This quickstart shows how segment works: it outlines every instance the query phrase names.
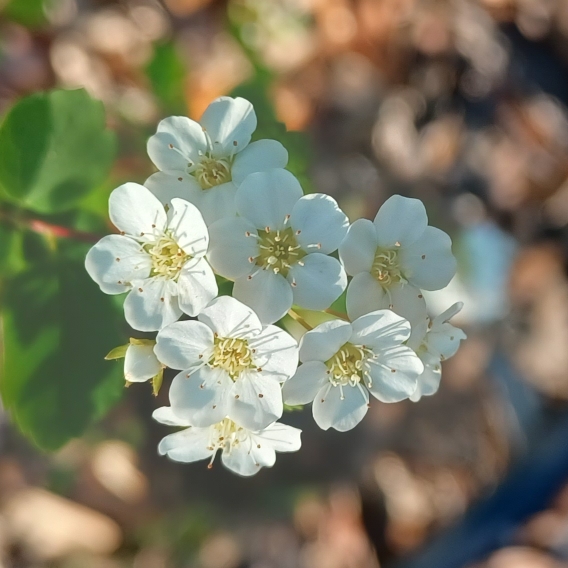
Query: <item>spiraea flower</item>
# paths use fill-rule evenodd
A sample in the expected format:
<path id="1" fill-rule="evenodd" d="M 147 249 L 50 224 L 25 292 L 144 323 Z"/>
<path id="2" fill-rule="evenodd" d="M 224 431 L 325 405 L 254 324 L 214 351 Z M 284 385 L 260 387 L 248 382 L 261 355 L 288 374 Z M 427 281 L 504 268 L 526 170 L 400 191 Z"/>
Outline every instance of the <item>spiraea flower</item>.
<path id="1" fill-rule="evenodd" d="M 197 321 L 184 321 L 171 324 L 158 334 L 155 350 L 159 360 L 169 367 L 182 370 L 173 380 L 169 393 L 171 406 L 176 414 L 194 426 L 205 427 L 222 421 L 227 415 L 246 428 L 255 431 L 261 430 L 282 416 L 283 408 L 281 386 L 296 370 L 298 362 L 298 349 L 296 341 L 287 333 L 275 326 L 263 326 L 253 311 L 233 298 L 223 295 L 211 302 L 200 314 Z"/>
<path id="2" fill-rule="evenodd" d="M 389 310 L 379 310 L 365 315 L 350 323 L 340 320 L 328 321 L 307 332 L 302 338 L 300 344 L 300 359 L 302 363 L 295 374 L 283 387 L 284 402 L 291 405 L 313 403 L 313 415 L 317 424 L 324 430 L 331 428 L 341 431 L 350 430 L 362 420 L 368 410 L 369 394 L 384 402 L 396 402 L 410 397 L 416 389 L 417 378 L 424 370 L 424 366 L 413 350 L 402 344 L 410 338 L 411 328 L 409 322 Z"/>
<path id="3" fill-rule="evenodd" d="M 426 211 L 423 204 L 418 200 L 395 195 L 388 199 L 379 210 L 373 222 L 363 219 L 355 221 L 350 227 L 345 239 L 339 248 L 339 254 L 348 274 L 353 276 L 348 288 L 346 301 L 348 314 L 351 320 L 376 309 L 390 308 L 405 316 L 420 310 L 426 316 L 426 309 L 421 290 L 438 290 L 447 285 L 456 272 L 456 262 L 451 250 L 451 241 L 448 235 L 435 227 L 429 226 Z"/>
<path id="4" fill-rule="evenodd" d="M 441 362 L 455 355 L 462 340 L 466 339 L 466 334 L 460 329 L 450 324 L 449 320 L 462 310 L 463 303 L 457 302 L 441 314 L 433 318 L 423 317 L 418 313 L 412 322 L 412 332 L 407 345 L 413 349 L 424 364 L 424 372 L 419 376 L 416 389 L 409 399 L 416 402 L 423 396 L 429 396 L 435 394 L 439 388 L 442 373 Z"/>
<path id="5" fill-rule="evenodd" d="M 261 430 L 253 431 L 242 426 L 228 417 L 216 423 L 204 428 L 192 426 L 185 419 L 174 413 L 172 407 L 162 407 L 155 410 L 153 414 L 154 419 L 163 424 L 186 428 L 162 438 L 158 448 L 159 453 L 179 462 L 193 462 L 209 458 L 208 468 L 212 468 L 217 451 L 221 451 L 221 461 L 225 467 L 242 476 L 250 476 L 255 474 L 263 467 L 272 467 L 276 459 L 276 452 L 294 452 L 301 448 L 301 430 L 276 422 Z"/>
<path id="6" fill-rule="evenodd" d="M 338 260 L 328 255 L 337 249 L 347 232 L 348 220 L 333 198 L 323 194 L 312 194 L 304 196 L 300 184 L 290 172 L 280 169 L 249 175 L 238 189 L 235 201 L 239 217 L 219 220 L 210 227 L 211 243 L 208 259 L 219 274 L 234 281 L 233 296 L 254 309 L 264 323 L 272 323 L 283 317 L 293 304 L 309 309 L 320 310 L 328 308 L 344 291 L 347 283 L 345 271 Z"/>
<path id="7" fill-rule="evenodd" d="M 104 293 L 113 294 L 129 293 L 124 302 L 125 318 L 134 329 L 145 331 L 155 331 L 179 319 L 183 312 L 194 317 L 217 295 L 218 291 L 214 273 L 205 258 L 209 240 L 208 231 L 201 215 L 195 206 L 181 199 L 173 199 L 167 214 L 162 203 L 146 188 L 134 183 L 127 183 L 114 190 L 109 199 L 109 212 L 112 223 L 121 231 L 119 235 L 107 235 L 91 248 L 86 258 L 86 270 Z"/>
<path id="8" fill-rule="evenodd" d="M 183 198 L 197 206 L 208 224 L 222 217 L 235 215 L 234 195 L 237 187 L 248 174 L 274 168 L 284 168 L 288 160 L 288 152 L 279 142 L 272 140 L 260 140 L 250 144 L 251 136 L 257 125 L 257 119 L 251 103 L 241 98 L 221 97 L 212 102 L 205 111 L 199 123 L 185 117 L 170 117 L 159 122 L 157 133 L 148 140 L 148 154 L 160 171 L 149 178 L 145 184 L 165 205 L 173 198 Z"/>

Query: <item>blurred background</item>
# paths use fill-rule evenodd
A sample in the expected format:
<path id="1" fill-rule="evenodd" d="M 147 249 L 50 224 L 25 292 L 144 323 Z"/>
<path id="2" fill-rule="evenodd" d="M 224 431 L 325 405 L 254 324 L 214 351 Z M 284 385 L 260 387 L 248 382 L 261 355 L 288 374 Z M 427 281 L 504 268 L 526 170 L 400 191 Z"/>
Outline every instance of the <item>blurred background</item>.
<path id="1" fill-rule="evenodd" d="M 286 414 L 283 421 L 303 429 L 302 451 L 278 456 L 276 467 L 243 480 L 220 467 L 175 464 L 157 456 L 156 445 L 168 429 L 151 421 L 152 409 L 167 403 L 167 387 L 155 401 L 148 385 L 133 385 L 104 419 L 54 453 L 35 450 L 3 414 L 0 427 L 0 567 L 5 568 L 460 568 L 559 568 L 568 566 L 568 4 L 567 0 L 0 0 L 0 116 L 24 95 L 54 88 L 82 88 L 105 104 L 107 125 L 118 135 L 118 155 L 108 179 L 84 201 L 80 214 L 60 218 L 61 225 L 105 234 L 107 194 L 125 180 L 142 182 L 154 171 L 144 146 L 161 118 L 176 113 L 198 118 L 212 99 L 225 93 L 250 99 L 260 120 L 256 138 L 277 138 L 290 150 L 290 168 L 307 190 L 332 194 L 351 218 L 373 218 L 382 202 L 395 192 L 424 200 L 432 223 L 452 235 L 460 272 L 447 289 L 428 296 L 434 314 L 461 300 L 466 306 L 455 322 L 469 334 L 457 355 L 445 364 L 440 392 L 417 403 L 373 404 L 366 419 L 350 433 L 321 432 L 313 422 L 310 409 Z M 122 389 L 120 362 L 105 362 L 116 370 L 114 381 Z M 55 235 L 40 224 L 28 226 L 50 239 Z"/>

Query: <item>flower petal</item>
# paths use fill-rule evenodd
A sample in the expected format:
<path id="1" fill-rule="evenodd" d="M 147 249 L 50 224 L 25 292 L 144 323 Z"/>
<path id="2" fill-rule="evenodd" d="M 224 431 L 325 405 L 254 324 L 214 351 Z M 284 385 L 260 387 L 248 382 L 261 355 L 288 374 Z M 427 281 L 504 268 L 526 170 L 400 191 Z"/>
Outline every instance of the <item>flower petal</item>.
<path id="1" fill-rule="evenodd" d="M 172 281 L 158 278 L 149 278 L 145 280 L 133 282 L 133 288 L 126 298 L 124 304 L 125 319 L 135 329 L 142 331 L 157 331 L 179 319 L 182 313 L 178 303 L 176 284 Z"/>
<path id="2" fill-rule="evenodd" d="M 405 276 L 411 284 L 426 290 L 437 290 L 446 286 L 455 274 L 456 270 L 456 261 L 451 250 L 451 239 L 446 233 L 434 227 L 427 227 L 419 241 L 407 247 L 401 248 L 399 252 L 399 258 Z"/>
<path id="3" fill-rule="evenodd" d="M 376 251 L 378 246 L 376 229 L 373 223 L 367 219 L 359 219 L 349 226 L 347 233 L 343 241 L 339 247 L 339 257 L 345 268 L 347 274 L 353 276 L 362 272 L 370 272 L 373 264 Z"/>
<path id="4" fill-rule="evenodd" d="M 198 200 L 195 204 L 200 210 L 207 225 L 209 225 L 220 219 L 228 217 L 235 217 L 237 213 L 235 199 L 237 187 L 232 181 L 231 181 L 220 185 L 212 187 L 206 190 L 201 190 L 201 194 Z"/>
<path id="5" fill-rule="evenodd" d="M 261 467 L 272 467 L 276 459 L 275 451 L 267 444 L 258 443 L 255 436 L 251 435 L 249 439 L 236 446 L 232 447 L 230 451 L 224 450 L 221 459 L 225 467 L 242 476 L 250 476 L 255 474 L 259 471 Z"/>
<path id="6" fill-rule="evenodd" d="M 298 451 L 301 446 L 301 430 L 282 423 L 276 422 L 257 434 L 255 434 L 255 439 L 260 439 L 262 443 L 267 444 L 276 451 L 281 452 L 289 452 Z"/>
<path id="7" fill-rule="evenodd" d="M 352 334 L 352 328 L 350 323 L 339 319 L 335 319 L 323 323 L 303 335 L 300 341 L 300 360 L 304 363 L 311 361 L 320 361 L 324 362 L 330 359 L 344 344 L 348 342 Z"/>
<path id="8" fill-rule="evenodd" d="M 299 306 L 313 310 L 325 310 L 343 293 L 347 285 L 347 277 L 343 267 L 337 259 L 320 253 L 312 253 L 303 258 L 303 266 L 295 263 L 288 272 L 288 281 L 296 284 L 293 288 L 293 302 Z"/>
<path id="9" fill-rule="evenodd" d="M 230 296 L 222 296 L 211 301 L 209 305 L 201 311 L 198 317 L 199 321 L 204 323 L 221 337 L 229 338 L 234 337 L 241 337 L 250 338 L 258 335 L 262 329 L 262 325 L 258 317 L 252 309 Z"/>
<path id="10" fill-rule="evenodd" d="M 218 157 L 230 156 L 244 149 L 249 143 L 252 135 L 257 125 L 257 119 L 252 104 L 243 98 L 219 97 L 208 106 L 201 118 L 200 122 L 209 137 L 213 156 Z"/>
<path id="11" fill-rule="evenodd" d="M 232 168 L 232 178 L 237 187 L 250 173 L 265 171 L 275 168 L 285 168 L 288 161 L 288 152 L 281 143 L 274 140 L 266 139 L 262 139 L 254 142 L 250 144 L 241 152 L 236 156 Z"/>
<path id="12" fill-rule="evenodd" d="M 281 275 L 268 270 L 259 270 L 250 280 L 248 277 L 236 279 L 233 290 L 233 296 L 253 309 L 264 324 L 269 324 L 279 320 L 285 315 L 292 306 L 292 288 L 286 279 Z"/>
<path id="13" fill-rule="evenodd" d="M 282 390 L 283 399 L 286 404 L 293 405 L 301 405 L 311 403 L 321 388 L 329 382 L 328 370 L 325 364 L 319 361 L 309 361 L 300 365 L 293 377 L 284 383 Z"/>
<path id="14" fill-rule="evenodd" d="M 238 423 L 248 429 L 255 431 L 261 430 L 282 416 L 283 408 L 281 388 L 277 380 L 273 378 L 265 376 L 261 373 L 252 370 L 241 374 L 234 384 L 229 403 L 228 415 Z"/>
<path id="15" fill-rule="evenodd" d="M 382 247 L 394 247 L 397 242 L 402 246 L 407 246 L 419 240 L 422 236 L 427 227 L 428 223 L 427 213 L 423 204 L 419 199 L 408 198 L 398 195 L 394 195 L 387 200 L 380 208 L 374 220 L 374 224 L 376 228 L 378 245 Z"/>
<path id="16" fill-rule="evenodd" d="M 170 426 L 191 426 L 188 422 L 174 414 L 172 408 L 164 406 L 165 407 L 160 407 L 153 411 L 152 416 L 156 421 L 162 424 Z"/>
<path id="17" fill-rule="evenodd" d="M 154 350 L 159 360 L 170 368 L 177 369 L 188 369 L 208 359 L 213 349 L 214 339 L 212 330 L 206 324 L 196 321 L 183 321 L 173 323 L 161 330 L 156 337 L 157 342 Z"/>
<path id="18" fill-rule="evenodd" d="M 378 353 L 378 359 L 370 366 L 371 384 L 367 385 L 372 395 L 384 402 L 397 402 L 410 397 L 415 390 L 418 376 L 424 371 L 424 366 L 413 350 L 405 346 L 399 346 Z"/>
<path id="19" fill-rule="evenodd" d="M 363 388 L 359 386 L 346 386 L 342 388 L 329 385 L 323 387 L 317 394 L 313 406 L 313 413 L 314 419 L 321 429 L 326 430 L 330 427 L 342 432 L 350 430 L 356 426 L 363 418 L 368 410 L 369 397 L 367 391 Z"/>
<path id="20" fill-rule="evenodd" d="M 347 289 L 346 300 L 346 310 L 350 319 L 354 320 L 359 317 L 372 311 L 388 307 L 389 301 L 384 289 L 372 275 L 368 272 L 360 272 L 353 277 Z"/>
<path id="21" fill-rule="evenodd" d="M 388 309 L 375 311 L 360 317 L 352 323 L 353 333 L 351 337 L 350 342 L 356 345 L 365 345 L 370 347 L 375 350 L 386 349 L 400 345 L 409 338 L 411 331 L 411 326 L 408 321 Z"/>
<path id="22" fill-rule="evenodd" d="M 192 372 L 181 371 L 173 380 L 169 392 L 170 403 L 174 413 L 187 421 L 194 426 L 203 427 L 212 425 L 224 419 L 227 414 L 228 406 L 228 399 L 233 383 L 227 372 L 220 368 L 212 368 L 206 365 Z"/>
<path id="23" fill-rule="evenodd" d="M 204 153 L 207 148 L 207 142 L 201 126 L 196 122 L 186 117 L 168 117 L 160 122 L 157 129 L 157 133 L 149 138 L 147 146 L 147 151 L 151 160 L 161 171 L 178 171 L 185 172 L 200 159 L 200 153 Z"/>
<path id="24" fill-rule="evenodd" d="M 118 235 L 109 235 L 104 237 L 90 249 L 86 256 L 85 267 L 90 276 L 100 287 L 103 292 L 109 294 L 118 294 L 123 293 L 130 289 L 130 281 L 137 279 L 144 279 L 150 274 L 151 266 L 151 259 L 138 243 L 129 237 Z"/>
<path id="25" fill-rule="evenodd" d="M 209 236 L 208 231 L 202 216 L 196 206 L 182 199 L 176 198 L 171 200 L 171 206 L 168 212 L 168 221 L 167 226 L 176 242 L 185 252 L 193 257 L 199 258 L 205 256 L 209 242 Z"/>
<path id="26" fill-rule="evenodd" d="M 144 184 L 160 201 L 163 205 L 170 205 L 171 199 L 176 198 L 183 199 L 199 207 L 198 201 L 203 191 L 193 176 L 184 172 L 164 172 L 160 171 L 153 174 L 146 180 Z"/>
<path id="27" fill-rule="evenodd" d="M 308 247 L 318 244 L 319 253 L 328 254 L 337 249 L 345 237 L 349 224 L 348 218 L 331 196 L 319 193 L 315 193 L 304 196 L 297 201 L 291 213 L 290 223 L 295 231 L 301 231 L 296 238 L 298 243 L 306 250 L 315 250 Z"/>
<path id="28" fill-rule="evenodd" d="M 460 345 L 461 340 L 466 339 L 466 334 L 460 329 L 446 322 L 432 327 L 426 336 L 426 342 L 429 352 L 433 355 L 443 360 L 452 357 L 457 351 Z"/>
<path id="29" fill-rule="evenodd" d="M 439 389 L 442 374 L 441 369 L 440 362 L 432 358 L 424 359 L 423 360 L 425 370 L 418 378 L 417 385 L 414 393 L 409 398 L 414 402 L 420 400 L 422 396 L 430 396 L 436 393 Z"/>
<path id="30" fill-rule="evenodd" d="M 235 200 L 237 211 L 240 215 L 253 223 L 257 229 L 268 227 L 272 230 L 283 229 L 287 221 L 287 216 L 291 214 L 295 203 L 302 197 L 303 192 L 299 182 L 289 171 L 282 169 L 274 169 L 267 171 L 250 174 L 241 184 L 237 191 Z"/>
<path id="31" fill-rule="evenodd" d="M 209 445 L 209 433 L 207 428 L 196 428 L 190 427 L 180 431 L 169 435 L 162 439 L 158 446 L 158 452 L 162 455 L 167 455 L 170 459 L 180 462 L 192 462 L 197 461 L 211 457 L 216 450 L 212 450 Z"/>
<path id="32" fill-rule="evenodd" d="M 142 237 L 146 234 L 153 234 L 156 230 L 162 230 L 166 224 L 166 213 L 163 205 L 148 189 L 141 185 L 129 182 L 120 186 L 113 191 L 109 198 L 109 215 L 112 222 L 120 231 L 138 238 Z"/>
<path id="33" fill-rule="evenodd" d="M 283 330 L 273 325 L 268 325 L 263 329 L 261 333 L 254 338 L 249 340 L 250 347 L 255 350 L 255 365 L 262 369 L 262 374 L 271 376 L 280 382 L 287 381 L 295 372 L 298 365 L 298 345 L 295 339 L 289 334 Z"/>
<path id="34" fill-rule="evenodd" d="M 209 251 L 207 256 L 211 265 L 217 273 L 224 277 L 234 279 L 246 276 L 250 273 L 255 265 L 249 262 L 249 258 L 255 258 L 259 252 L 256 227 L 245 218 L 226 218 L 213 223 L 209 228 L 210 240 Z M 249 233 L 254 236 L 247 236 Z"/>
<path id="35" fill-rule="evenodd" d="M 178 296 L 178 302 L 181 310 L 185 313 L 193 317 L 197 316 L 218 293 L 218 288 L 214 273 L 205 258 L 191 260 L 186 264 L 180 273 L 177 284 Z"/>
<path id="36" fill-rule="evenodd" d="M 140 345 L 132 344 L 128 346 L 125 354 L 124 369 L 125 380 L 129 382 L 143 382 L 149 380 L 159 373 L 162 367 L 155 354 L 153 349 L 153 345 Z"/>

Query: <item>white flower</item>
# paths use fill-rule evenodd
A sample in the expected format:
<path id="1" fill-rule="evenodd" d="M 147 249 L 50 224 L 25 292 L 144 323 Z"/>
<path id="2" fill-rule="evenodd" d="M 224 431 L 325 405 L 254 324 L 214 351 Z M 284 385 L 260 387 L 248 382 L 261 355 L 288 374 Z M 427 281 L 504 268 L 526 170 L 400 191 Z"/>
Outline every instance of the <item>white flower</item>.
<path id="1" fill-rule="evenodd" d="M 327 309 L 346 288 L 346 274 L 339 261 L 327 255 L 337 249 L 347 232 L 348 220 L 332 197 L 322 194 L 303 195 L 300 184 L 290 172 L 282 169 L 273 170 L 249 175 L 239 188 L 236 195 L 236 206 L 240 217 L 219 220 L 210 227 L 211 243 L 208 257 L 211 264 L 219 274 L 235 281 L 233 296 L 253 308 L 264 323 L 272 323 L 283 317 L 293 304 L 309 309 L 318 310 Z"/>
<path id="2" fill-rule="evenodd" d="M 424 372 L 420 375 L 416 389 L 410 397 L 411 401 L 418 401 L 421 397 L 435 394 L 438 390 L 441 378 L 441 362 L 453 356 L 458 350 L 461 340 L 467 339 L 466 333 L 450 324 L 449 320 L 462 309 L 464 303 L 458 302 L 444 312 L 433 319 L 421 317 L 418 313 L 412 322 L 412 332 L 407 344 L 413 349 L 424 364 Z"/>
<path id="3" fill-rule="evenodd" d="M 124 371 L 125 380 L 130 383 L 133 382 L 144 382 L 154 378 L 162 373 L 165 366 L 158 360 L 154 352 L 155 341 L 149 340 L 131 338 L 125 352 Z"/>
<path id="4" fill-rule="evenodd" d="M 159 453 L 179 462 L 192 462 L 210 458 L 209 468 L 211 468 L 216 454 L 220 449 L 222 463 L 229 469 L 242 476 L 251 476 L 258 472 L 261 467 L 273 467 L 276 457 L 275 452 L 291 452 L 299 450 L 301 446 L 300 434 L 301 430 L 276 422 L 261 430 L 255 431 L 247 429 L 230 419 L 226 418 L 208 427 L 198 427 L 190 426 L 187 420 L 174 413 L 172 407 L 161 407 L 154 411 L 153 416 L 158 422 L 168 425 L 188 428 L 162 438 L 158 448 Z"/>
<path id="5" fill-rule="evenodd" d="M 170 390 L 170 402 L 176 414 L 195 426 L 204 427 L 217 423 L 228 416 L 246 428 L 256 431 L 264 428 L 281 416 L 283 411 L 281 384 L 295 372 L 298 362 L 298 349 L 296 341 L 287 333 L 272 325 L 263 327 L 253 311 L 233 298 L 223 295 L 215 300 L 199 314 L 198 321 L 185 321 L 173 323 L 158 333 L 155 352 L 159 360 L 171 368 L 183 370 L 173 380 Z"/>
<path id="6" fill-rule="evenodd" d="M 350 430 L 360 422 L 367 412 L 369 401 L 369 392 L 382 402 L 396 402 L 407 398 L 416 390 L 417 378 L 424 370 L 424 366 L 413 350 L 402 344 L 410 337 L 410 323 L 389 310 L 380 310 L 365 315 L 350 323 L 340 320 L 328 321 L 307 332 L 300 341 L 300 359 L 302 363 L 295 375 L 283 385 L 283 400 L 290 405 L 305 404 L 313 401 L 313 415 L 317 424 L 325 430 L 331 427 L 341 431 Z"/>
<path id="7" fill-rule="evenodd" d="M 204 257 L 207 250 L 209 238 L 207 229 L 201 215 L 195 206 L 181 199 L 173 199 L 167 214 L 161 202 L 144 187 L 134 183 L 127 183 L 114 190 L 109 198 L 109 212 L 112 223 L 120 230 L 122 234 L 106 236 L 91 248 L 86 258 L 86 268 L 89 274 L 106 294 L 118 294 L 129 292 L 124 303 L 126 321 L 134 328 L 143 331 L 155 331 L 176 320 L 184 313 L 194 317 L 217 295 L 218 291 L 213 271 Z"/>
<path id="8" fill-rule="evenodd" d="M 347 314 L 353 319 L 376 309 L 390 308 L 404 316 L 417 310 L 426 316 L 426 307 L 420 289 L 437 290 L 447 285 L 456 272 L 456 262 L 451 251 L 451 241 L 448 235 L 439 229 L 429 226 L 425 208 L 419 200 L 395 195 L 388 199 L 379 210 L 373 222 L 365 219 L 356 220 L 350 227 L 347 236 L 339 248 L 339 254 L 348 274 L 353 276 L 347 291 Z"/>
<path id="9" fill-rule="evenodd" d="M 185 117 L 170 117 L 159 122 L 157 133 L 148 140 L 148 154 L 160 171 L 149 178 L 145 184 L 165 205 L 176 197 L 183 198 L 197 206 L 208 225 L 221 217 L 235 215 L 234 195 L 237 187 L 249 173 L 287 166 L 288 152 L 279 142 L 272 140 L 260 140 L 249 144 L 252 134 L 256 128 L 257 120 L 251 103 L 241 98 L 221 97 L 212 102 L 205 111 L 199 123 Z"/>

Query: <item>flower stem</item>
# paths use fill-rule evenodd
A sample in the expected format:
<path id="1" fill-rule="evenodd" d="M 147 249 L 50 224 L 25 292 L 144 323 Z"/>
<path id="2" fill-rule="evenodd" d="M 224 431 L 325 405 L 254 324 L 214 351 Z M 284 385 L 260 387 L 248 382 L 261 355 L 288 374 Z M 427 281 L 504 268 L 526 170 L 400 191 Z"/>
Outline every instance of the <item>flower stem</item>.
<path id="1" fill-rule="evenodd" d="M 324 310 L 325 312 L 338 318 L 342 319 L 346 321 L 350 321 L 347 315 L 341 312 L 335 310 L 331 308 L 329 308 Z"/>
<path id="2" fill-rule="evenodd" d="M 288 310 L 288 315 L 303 326 L 305 329 L 309 331 L 313 329 L 311 325 L 307 323 L 305 319 L 292 309 Z"/>

